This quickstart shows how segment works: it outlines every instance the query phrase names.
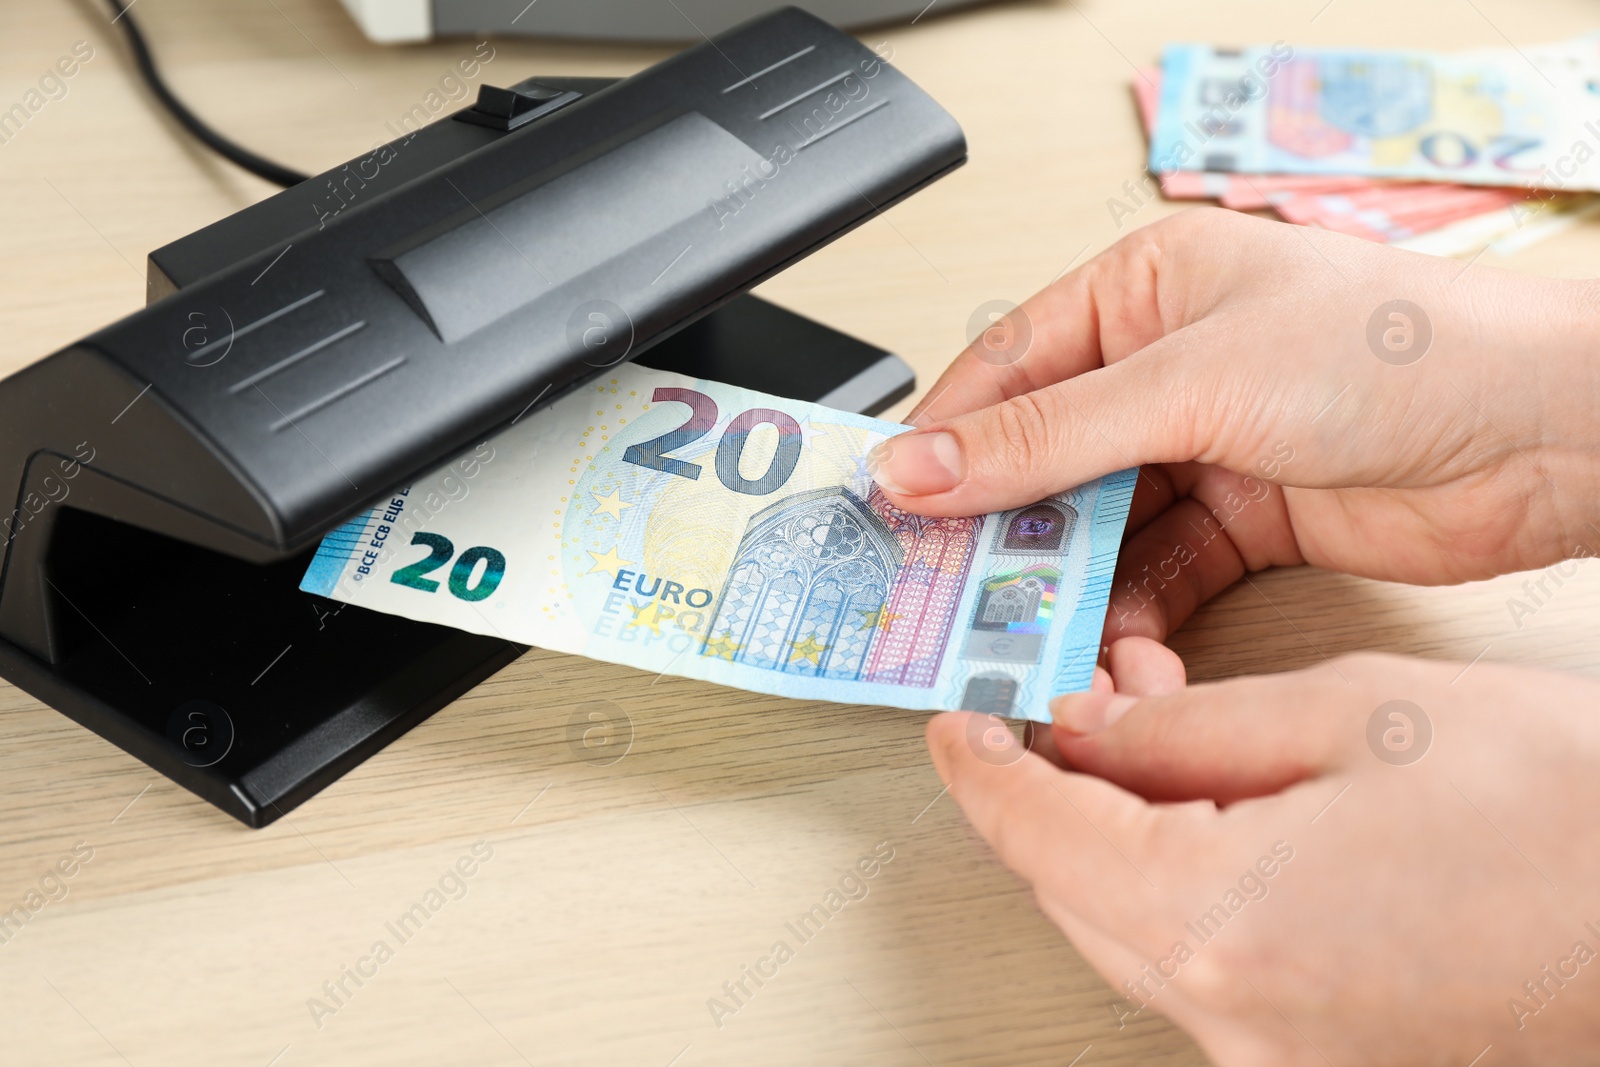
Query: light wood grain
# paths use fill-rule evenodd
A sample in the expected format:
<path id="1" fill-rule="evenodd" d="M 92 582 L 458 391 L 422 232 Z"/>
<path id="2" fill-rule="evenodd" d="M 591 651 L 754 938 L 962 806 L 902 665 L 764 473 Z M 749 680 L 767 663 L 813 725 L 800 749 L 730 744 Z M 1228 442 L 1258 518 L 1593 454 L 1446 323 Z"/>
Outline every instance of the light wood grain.
<path id="1" fill-rule="evenodd" d="M 1189 1064 L 1205 1062 L 1186 1037 L 1149 1013 L 1119 1031 L 1109 1008 L 1116 996 L 1038 913 L 1029 895 L 972 834 L 928 767 L 919 713 L 788 702 L 534 651 L 265 832 L 250 832 L 31 698 L 0 685 L 0 908 L 16 902 L 80 841 L 95 850 L 69 890 L 0 950 L 0 999 L 8 1014 L 0 1060 L 8 1063 L 167 1064 L 1037 1064 Z M 990 298 L 1019 300 L 1119 235 L 1105 202 L 1140 172 L 1142 144 L 1127 91 L 1132 65 L 1151 62 L 1166 39 L 1466 47 L 1541 42 L 1594 28 L 1579 0 L 1432 0 L 1403 6 L 1367 0 L 1004 3 L 866 34 L 955 114 L 970 135 L 971 165 L 766 285 L 766 296 L 905 354 L 927 385 L 961 344 L 970 311 Z M 97 57 L 0 152 L 0 371 L 10 372 L 141 305 L 145 252 L 268 194 L 269 188 L 196 149 L 150 106 L 99 3 L 67 1 L 0 6 L 0 106 L 10 106 L 78 39 L 93 43 Z M 216 123 L 266 155 L 315 171 L 365 151 L 473 45 L 468 40 L 389 50 L 366 45 L 333 0 L 141 0 L 136 8 L 179 90 Z M 1505 606 L 1520 578 L 1449 589 L 1409 589 L 1305 570 L 1266 574 L 1219 597 L 1175 639 L 1197 679 L 1302 666 L 1361 647 L 1598 673 L 1600 574 L 1588 566 L 1519 628 Z M 504 83 L 536 73 L 628 74 L 668 50 L 501 41 L 484 77 Z M 610 699 L 632 720 L 632 750 L 605 768 L 574 758 L 565 722 L 579 702 Z M 867 893 L 803 945 L 784 929 L 881 841 L 895 850 Z M 406 944 L 385 929 L 481 840 L 494 854 Z M 1600 233 L 1585 226 L 1500 264 L 1561 277 L 1591 273 Z M 782 939 L 795 957 L 718 1028 L 706 1002 Z M 307 1004 L 382 938 L 396 952 L 317 1025 Z M 1152 203 L 1134 223 L 1175 209 Z M 1091 853 L 1084 868 L 1121 861 Z"/>

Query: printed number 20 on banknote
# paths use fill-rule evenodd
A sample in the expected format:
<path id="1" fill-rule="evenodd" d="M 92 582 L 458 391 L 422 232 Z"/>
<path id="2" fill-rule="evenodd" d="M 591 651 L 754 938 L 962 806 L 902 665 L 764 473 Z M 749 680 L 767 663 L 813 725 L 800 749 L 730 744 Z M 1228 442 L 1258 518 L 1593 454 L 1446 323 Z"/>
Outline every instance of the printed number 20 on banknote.
<path id="1" fill-rule="evenodd" d="M 867 452 L 905 427 L 702 380 L 631 366 L 616 369 L 352 520 L 326 538 L 301 585 L 304 590 L 351 604 L 554 650 L 778 695 L 920 709 L 969 709 L 1047 721 L 1050 696 L 1088 688 L 1136 472 L 1122 471 L 1016 511 L 970 518 L 923 518 L 895 509 L 868 476 Z"/>

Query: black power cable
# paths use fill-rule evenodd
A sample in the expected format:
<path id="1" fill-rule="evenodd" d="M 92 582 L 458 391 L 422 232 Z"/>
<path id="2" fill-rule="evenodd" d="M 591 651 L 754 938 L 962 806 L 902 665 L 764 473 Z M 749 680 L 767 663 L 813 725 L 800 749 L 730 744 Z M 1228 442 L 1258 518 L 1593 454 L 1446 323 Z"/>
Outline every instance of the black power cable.
<path id="1" fill-rule="evenodd" d="M 171 91 L 158 70 L 146 41 L 130 12 L 132 4 L 117 0 L 106 0 L 115 15 L 114 22 L 121 22 L 139 71 L 156 97 L 180 124 L 209 148 L 240 167 L 270 182 L 286 187 L 305 181 L 309 176 L 263 158 L 219 133 L 196 115 Z"/>

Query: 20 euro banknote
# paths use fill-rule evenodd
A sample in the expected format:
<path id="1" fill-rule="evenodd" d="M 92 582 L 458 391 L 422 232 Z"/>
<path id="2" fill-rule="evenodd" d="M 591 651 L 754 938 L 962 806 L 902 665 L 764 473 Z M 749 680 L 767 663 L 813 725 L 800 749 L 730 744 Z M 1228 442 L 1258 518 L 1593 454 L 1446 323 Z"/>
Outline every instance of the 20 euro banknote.
<path id="1" fill-rule="evenodd" d="M 554 650 L 771 694 L 918 709 L 969 709 L 1048 722 L 1048 698 L 1089 686 L 1136 471 L 1122 471 L 1012 512 L 965 518 L 925 518 L 900 511 L 887 500 L 868 474 L 868 451 L 907 427 L 680 375 L 626 365 L 558 401 L 328 534 L 301 584 L 303 590 L 351 604 Z"/>
<path id="2" fill-rule="evenodd" d="M 1600 125 L 1592 125 L 1597 43 L 1587 39 L 1525 50 L 1484 50 L 1451 55 L 1424 52 L 1291 48 L 1283 43 L 1235 50 L 1190 44 L 1170 45 L 1164 52 L 1159 116 L 1151 138 L 1151 171 L 1212 171 L 1299 175 L 1353 175 L 1530 188 L 1600 189 Z"/>

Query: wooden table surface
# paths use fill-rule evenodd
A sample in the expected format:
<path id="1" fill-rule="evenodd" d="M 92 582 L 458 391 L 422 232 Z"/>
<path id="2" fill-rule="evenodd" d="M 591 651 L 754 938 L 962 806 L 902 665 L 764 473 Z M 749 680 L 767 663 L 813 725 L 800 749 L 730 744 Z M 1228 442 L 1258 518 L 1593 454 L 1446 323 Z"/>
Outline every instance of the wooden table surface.
<path id="1" fill-rule="evenodd" d="M 251 832 L 29 696 L 0 683 L 0 911 L 45 885 L 56 897 L 0 949 L 1 1061 L 7 1064 L 723 1064 L 1203 1064 L 1187 1037 L 1148 1013 L 1119 1031 L 1112 992 L 1042 916 L 942 794 L 922 745 L 922 713 L 783 701 L 535 650 L 273 826 Z M 863 33 L 959 118 L 970 138 L 970 165 L 764 286 L 768 297 L 904 354 L 926 386 L 962 344 L 970 312 L 988 299 L 1019 300 L 1119 236 L 1106 202 L 1140 174 L 1142 143 L 1127 89 L 1133 65 L 1154 61 L 1164 40 L 1467 47 L 1538 43 L 1594 29 L 1592 10 L 1578 0 L 1331 0 L 1080 0 L 1021 0 Z M 0 109 L 11 107 L 79 40 L 95 54 L 0 152 L 0 372 L 12 371 L 141 306 L 145 252 L 267 195 L 270 188 L 199 149 L 153 108 L 99 2 L 59 0 L 0 6 Z M 266 155 L 314 172 L 365 152 L 475 46 L 469 39 L 394 49 L 368 45 L 334 0 L 141 0 L 136 9 L 179 92 L 219 126 Z M 1506 607 L 1521 579 L 1423 591 L 1304 570 L 1270 573 L 1217 599 L 1174 639 L 1196 679 L 1296 667 L 1364 647 L 1600 673 L 1600 574 L 1590 565 L 1519 627 Z M 501 41 L 480 78 L 504 84 L 537 73 L 626 75 L 670 49 Z M 575 757 L 566 722 L 580 702 L 609 699 L 631 720 L 632 749 L 605 766 Z M 1548 275 L 1592 274 L 1600 229 L 1587 224 L 1495 264 Z M 876 847 L 893 857 L 815 937 L 802 943 L 787 929 Z M 735 1011 L 716 1020 L 707 1004 L 782 940 L 794 954 Z M 402 940 L 389 928 L 418 903 L 439 905 Z M 75 876 L 56 884 L 45 876 L 76 850 Z M 1130 220 L 1140 225 L 1176 208 L 1154 202 Z"/>

